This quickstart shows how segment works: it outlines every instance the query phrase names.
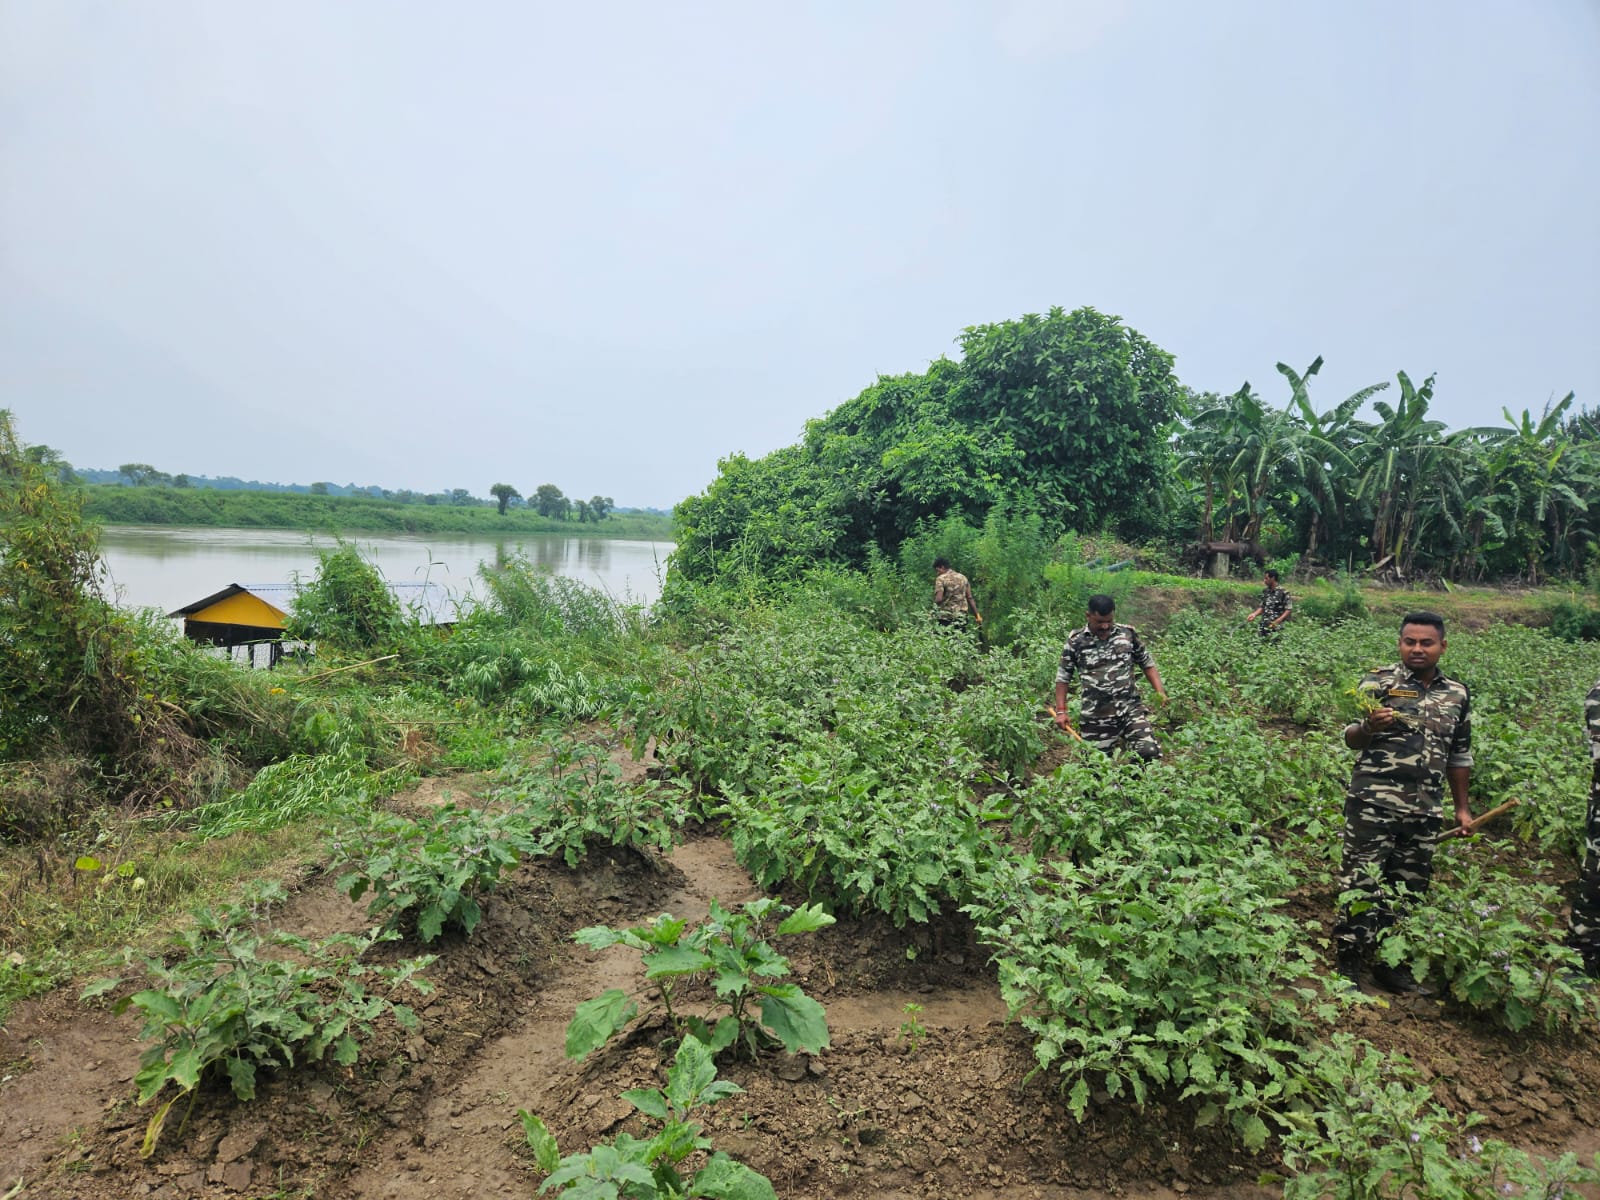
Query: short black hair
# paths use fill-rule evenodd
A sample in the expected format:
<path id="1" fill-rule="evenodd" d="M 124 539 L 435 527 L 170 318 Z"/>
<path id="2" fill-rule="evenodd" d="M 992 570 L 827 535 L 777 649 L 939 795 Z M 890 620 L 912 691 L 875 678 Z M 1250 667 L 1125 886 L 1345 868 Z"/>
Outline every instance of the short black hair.
<path id="1" fill-rule="evenodd" d="M 1097 615 L 1111 615 L 1115 610 L 1115 601 L 1112 596 L 1105 594 L 1096 594 L 1090 596 L 1087 602 L 1087 611 Z"/>
<path id="2" fill-rule="evenodd" d="M 950 567 L 948 560 L 942 557 L 937 557 L 934 561 L 933 565 L 935 569 L 946 569 Z"/>
<path id="3" fill-rule="evenodd" d="M 1268 568 L 1264 573 L 1264 578 L 1269 578 L 1275 581 L 1279 580 L 1279 573 L 1276 569 Z"/>
<path id="4" fill-rule="evenodd" d="M 1438 614 L 1431 611 L 1421 610 L 1407 613 L 1402 619 L 1400 625 L 1401 632 L 1407 625 L 1419 625 L 1430 626 L 1436 629 L 1441 640 L 1445 639 L 1445 624 L 1443 618 Z"/>

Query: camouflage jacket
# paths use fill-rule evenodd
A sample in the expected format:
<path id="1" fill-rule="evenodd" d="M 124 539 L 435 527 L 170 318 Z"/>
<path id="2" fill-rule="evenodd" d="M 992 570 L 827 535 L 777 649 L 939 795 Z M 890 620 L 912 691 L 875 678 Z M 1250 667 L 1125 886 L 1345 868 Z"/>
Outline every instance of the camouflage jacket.
<path id="1" fill-rule="evenodd" d="M 934 589 L 934 605 L 938 612 L 951 615 L 964 617 L 968 615 L 971 596 L 970 583 L 965 575 L 953 570 L 946 570 L 937 576 Z"/>
<path id="2" fill-rule="evenodd" d="M 1597 780 L 1600 780 L 1600 681 L 1587 695 L 1585 706 L 1586 723 L 1591 753 L 1595 766 Z"/>
<path id="3" fill-rule="evenodd" d="M 1288 593 L 1281 587 L 1264 592 L 1260 607 L 1261 611 L 1259 618 L 1262 627 L 1265 628 L 1287 612 L 1290 607 L 1290 599 Z"/>
<path id="4" fill-rule="evenodd" d="M 1112 718 L 1133 715 L 1142 711 L 1143 705 L 1136 683 L 1136 668 L 1141 670 L 1155 666 L 1153 657 L 1132 626 L 1116 624 L 1104 640 L 1097 638 L 1087 626 L 1073 632 L 1068 638 L 1061 655 L 1055 682 L 1069 685 L 1081 674 L 1081 719 Z"/>
<path id="5" fill-rule="evenodd" d="M 1427 816 L 1440 814 L 1447 789 L 1446 768 L 1472 767 L 1470 697 L 1467 687 L 1437 671 L 1431 685 L 1426 687 L 1406 665 L 1398 663 L 1368 672 L 1358 685 L 1381 705 L 1397 712 L 1396 722 L 1385 730 L 1374 732 L 1368 745 L 1359 751 L 1349 790 L 1349 798 L 1362 800 L 1406 814 Z"/>

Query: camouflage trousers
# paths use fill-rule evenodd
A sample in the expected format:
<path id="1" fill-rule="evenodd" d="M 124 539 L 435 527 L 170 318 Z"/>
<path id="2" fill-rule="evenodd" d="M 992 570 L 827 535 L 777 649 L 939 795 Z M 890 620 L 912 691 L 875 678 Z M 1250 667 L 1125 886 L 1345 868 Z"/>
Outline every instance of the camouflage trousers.
<path id="1" fill-rule="evenodd" d="M 1104 717 L 1082 717 L 1079 731 L 1084 740 L 1107 754 L 1113 753 L 1119 745 L 1124 745 L 1145 762 L 1160 761 L 1162 752 L 1147 714 L 1141 710 L 1128 715 Z"/>
<path id="2" fill-rule="evenodd" d="M 1418 895 L 1426 892 L 1431 880 L 1433 859 L 1441 824 L 1437 814 L 1421 815 L 1406 813 L 1363 799 L 1348 797 L 1345 803 L 1343 840 L 1339 892 L 1362 892 L 1361 900 L 1342 909 L 1334 930 L 1335 941 L 1370 950 L 1397 918 L 1387 891 L 1397 888 Z"/>
<path id="3" fill-rule="evenodd" d="M 1567 944 L 1583 956 L 1587 968 L 1592 972 L 1600 967 L 1600 765 L 1597 764 L 1591 786 L 1586 817 L 1584 854 L 1572 906 Z"/>

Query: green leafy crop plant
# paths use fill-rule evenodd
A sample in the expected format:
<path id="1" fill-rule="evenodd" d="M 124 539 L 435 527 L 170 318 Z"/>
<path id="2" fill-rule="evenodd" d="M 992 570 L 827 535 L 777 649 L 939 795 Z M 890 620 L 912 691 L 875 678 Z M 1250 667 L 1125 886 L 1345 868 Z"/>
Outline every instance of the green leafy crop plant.
<path id="1" fill-rule="evenodd" d="M 993 843 L 975 806 L 938 778 L 892 784 L 865 772 L 842 776 L 824 753 L 791 756 L 783 762 L 785 780 L 772 780 L 765 795 L 729 797 L 725 806 L 736 856 L 764 888 L 793 881 L 812 898 L 825 900 L 844 911 L 879 910 L 899 926 L 924 922 L 967 896 L 971 879 L 991 856 Z"/>
<path id="2" fill-rule="evenodd" d="M 354 869 L 340 875 L 337 887 L 354 901 L 370 894 L 369 915 L 386 915 L 391 925 L 415 913 L 416 933 L 425 943 L 435 941 L 448 925 L 470 935 L 483 915 L 476 896 L 495 887 L 504 873 L 514 870 L 532 843 L 527 820 L 521 813 L 490 814 L 481 810 L 445 805 L 414 819 L 387 814 L 377 817 L 369 829 L 346 831 L 334 846 L 334 854 Z"/>
<path id="3" fill-rule="evenodd" d="M 643 1117 L 660 1125 L 648 1140 L 623 1132 L 610 1144 L 600 1144 L 583 1153 L 562 1157 L 555 1139 L 541 1118 L 519 1109 L 526 1142 L 546 1177 L 539 1192 L 554 1190 L 575 1200 L 777 1200 L 769 1179 L 722 1152 L 712 1152 L 698 1169 L 686 1177 L 680 1167 L 689 1156 L 713 1150 L 712 1142 L 691 1115 L 743 1090 L 734 1083 L 717 1079 L 713 1050 L 692 1035 L 681 1042 L 663 1088 L 631 1089 L 621 1094 Z"/>
<path id="4" fill-rule="evenodd" d="M 1574 1200 L 1586 1194 L 1578 1186 L 1600 1183 L 1600 1170 L 1581 1166 L 1573 1153 L 1548 1161 L 1494 1139 L 1481 1139 L 1472 1131 L 1483 1119 L 1475 1114 L 1457 1118 L 1441 1106 L 1403 1058 L 1384 1056 L 1371 1045 L 1341 1033 L 1303 1052 L 1298 1067 L 1303 1089 L 1283 1114 L 1282 1157 L 1291 1177 L 1267 1177 L 1284 1183 L 1283 1200 L 1499 1200 L 1506 1196 L 1540 1197 L 1544 1200 Z"/>
<path id="5" fill-rule="evenodd" d="M 1291 1064 L 1298 1038 L 1308 1031 L 1319 993 L 1300 984 L 1318 973 L 1306 928 L 1283 914 L 1276 893 L 1290 884 L 1288 874 L 1270 848 L 1238 842 L 1212 844 L 1210 858 L 1185 865 L 1164 865 L 1166 834 L 1130 832 L 1122 846 L 1107 849 L 1084 868 L 1012 858 L 997 864 L 980 898 L 966 908 L 995 954 L 1003 994 L 1013 1014 L 1035 1038 L 1036 1069 L 1057 1072 L 1075 1117 L 1084 1119 L 1096 1086 L 1141 1105 L 1157 1090 L 1173 1089 L 1179 1099 L 1197 1099 L 1200 1124 L 1226 1119 L 1250 1149 L 1260 1149 L 1269 1134 L 1265 1119 L 1296 1089 Z"/>
<path id="6" fill-rule="evenodd" d="M 514 807 L 530 831 L 530 853 L 560 857 L 571 868 L 584 862 L 591 846 L 629 847 L 639 852 L 665 854 L 679 841 L 688 810 L 680 789 L 651 780 L 625 785 L 621 768 L 598 747 L 564 734 L 544 738 L 525 762 L 503 770 L 495 798 Z"/>
<path id="7" fill-rule="evenodd" d="M 336 1061 L 347 1066 L 358 1059 L 360 1043 L 386 1015 L 407 1029 L 417 1027 L 416 1013 L 391 999 L 403 985 L 426 995 L 433 987 L 417 974 L 433 962 L 432 956 L 406 960 L 393 967 L 376 967 L 359 961 L 372 944 L 399 936 L 375 930 L 363 935 L 335 935 L 317 942 L 276 930 L 258 929 L 268 904 L 285 898 L 282 888 L 269 884 L 245 904 L 217 911 L 197 909 L 195 925 L 179 936 L 184 955 L 172 964 L 125 950 L 128 963 L 139 962 L 153 986 L 118 1000 L 113 1011 L 137 1008 L 145 1018 L 140 1037 L 153 1043 L 144 1053 L 134 1080 L 141 1105 L 172 1091 L 148 1124 L 141 1153 L 152 1154 L 174 1102 L 189 1095 L 191 1109 L 200 1083 L 217 1068 L 224 1071 L 238 1100 L 254 1099 L 259 1068 L 319 1061 L 330 1048 Z M 85 999 L 112 991 L 122 980 L 110 977 L 91 984 L 82 994 Z M 270 946 L 293 957 L 270 957 L 263 953 Z"/>
<path id="8" fill-rule="evenodd" d="M 580 944 L 597 951 L 621 944 L 642 953 L 647 980 L 659 989 L 667 1018 L 685 1035 L 702 1040 L 714 1053 L 733 1046 L 752 1059 L 764 1048 L 781 1045 L 787 1052 L 817 1052 L 829 1045 L 824 1008 L 792 982 L 778 982 L 790 973 L 789 962 L 766 941 L 772 919 L 782 917 L 770 930 L 771 936 L 788 936 L 832 926 L 834 918 L 813 905 L 792 908 L 769 897 L 729 910 L 713 899 L 707 921 L 693 927 L 686 921 L 663 913 L 652 925 L 623 930 L 594 925 L 573 935 Z M 612 989 L 580 1005 L 567 1031 L 566 1054 L 580 1060 L 612 1038 L 638 1014 L 638 1006 L 621 989 Z M 704 1017 L 673 1011 L 673 993 L 686 980 L 706 980 L 729 1012 L 713 1023 Z"/>
<path id="9" fill-rule="evenodd" d="M 1581 957 L 1561 943 L 1563 899 L 1556 888 L 1474 860 L 1484 850 L 1469 843 L 1451 843 L 1435 857 L 1436 874 L 1428 894 L 1405 909 L 1402 920 L 1380 946 L 1379 954 L 1390 964 L 1408 963 L 1418 978 L 1437 978 L 1455 1002 L 1488 1015 L 1514 1032 L 1536 1024 L 1548 1032 L 1600 1017 L 1600 1005 L 1582 971 Z"/>

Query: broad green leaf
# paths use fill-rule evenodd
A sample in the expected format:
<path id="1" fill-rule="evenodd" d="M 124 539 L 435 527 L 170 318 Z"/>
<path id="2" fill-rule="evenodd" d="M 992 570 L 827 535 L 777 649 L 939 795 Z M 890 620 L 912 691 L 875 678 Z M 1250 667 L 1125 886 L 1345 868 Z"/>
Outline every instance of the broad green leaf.
<path id="1" fill-rule="evenodd" d="M 579 1004 L 566 1032 L 565 1052 L 568 1058 L 581 1059 L 603 1044 L 636 1015 L 639 1008 L 619 989 L 609 989 L 600 996 Z"/>
<path id="2" fill-rule="evenodd" d="M 666 1098 L 679 1113 L 684 1112 L 693 1106 L 701 1091 L 716 1078 L 716 1070 L 710 1048 L 696 1038 L 690 1037 L 682 1042 L 667 1077 Z"/>
<path id="3" fill-rule="evenodd" d="M 704 1197 L 708 1200 L 776 1200 L 776 1194 L 769 1180 L 751 1168 L 730 1158 L 719 1151 L 691 1179 L 687 1195 L 691 1197 Z"/>
<path id="4" fill-rule="evenodd" d="M 447 915 L 445 910 L 437 903 L 431 903 L 420 912 L 417 919 L 418 934 L 424 943 L 430 943 L 439 937 Z"/>
<path id="5" fill-rule="evenodd" d="M 654 1189 L 655 1181 L 648 1167 L 642 1163 L 630 1161 L 623 1161 L 618 1163 L 611 1174 L 612 1178 L 620 1182 L 636 1184 Z"/>
<path id="6" fill-rule="evenodd" d="M 177 1051 L 169 1062 L 168 1071 L 172 1079 L 185 1091 L 191 1090 L 198 1084 L 200 1075 L 205 1065 L 195 1047 L 187 1046 Z"/>
<path id="7" fill-rule="evenodd" d="M 834 925 L 837 921 L 833 916 L 823 911 L 821 905 L 799 906 L 777 926 L 776 934 L 785 935 L 812 931 Z"/>
<path id="8" fill-rule="evenodd" d="M 670 1117 L 669 1108 L 665 1097 L 658 1089 L 644 1088 L 640 1089 L 630 1089 L 621 1093 L 621 1098 L 631 1103 L 635 1108 L 649 1116 L 664 1121 Z"/>
<path id="9" fill-rule="evenodd" d="M 130 997 L 130 1002 L 141 1011 L 151 1017 L 170 1023 L 183 1021 L 184 1014 L 178 1000 L 165 992 L 154 990 L 146 990 L 137 993 Z"/>
<path id="10" fill-rule="evenodd" d="M 730 1015 L 720 1019 L 712 1030 L 709 1038 L 702 1038 L 710 1048 L 714 1055 L 733 1045 L 740 1031 L 739 1019 Z"/>
<path id="11" fill-rule="evenodd" d="M 76 858 L 74 868 L 79 871 L 89 872 L 101 870 L 104 864 L 97 858 L 87 855 Z"/>
<path id="12" fill-rule="evenodd" d="M 763 1026 L 776 1036 L 790 1053 L 802 1051 L 817 1053 L 830 1045 L 823 1005 L 794 988 L 759 988 L 762 998 L 759 1003 Z"/>
<path id="13" fill-rule="evenodd" d="M 1265 1145 L 1269 1132 L 1267 1127 L 1261 1117 L 1252 1114 L 1240 1120 L 1235 1120 L 1234 1124 L 1246 1148 L 1252 1152 L 1260 1149 Z"/>
<path id="14" fill-rule="evenodd" d="M 104 978 L 87 985 L 81 992 L 79 997 L 80 1001 L 87 1000 L 104 994 L 119 986 L 122 981 L 120 978 Z"/>
<path id="15" fill-rule="evenodd" d="M 684 946 L 670 946 L 647 954 L 642 959 L 646 969 L 646 977 L 652 979 L 676 977 L 695 973 L 709 968 L 712 960 L 705 954 Z"/>
<path id="16" fill-rule="evenodd" d="M 560 1164 L 559 1151 L 556 1141 L 541 1118 L 533 1115 L 526 1110 L 519 1109 L 518 1113 L 524 1127 L 526 1143 L 533 1152 L 535 1160 L 541 1171 L 548 1175 L 554 1172 Z"/>
<path id="17" fill-rule="evenodd" d="M 1068 1097 L 1069 1109 L 1080 1123 L 1084 1120 L 1090 1096 L 1090 1089 L 1086 1079 L 1080 1076 L 1071 1089 Z"/>
<path id="18" fill-rule="evenodd" d="M 247 1101 L 255 1099 L 256 1066 L 251 1060 L 241 1057 L 229 1057 L 226 1061 L 226 1067 L 233 1093 L 238 1099 Z"/>

